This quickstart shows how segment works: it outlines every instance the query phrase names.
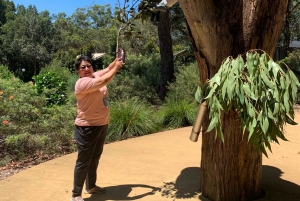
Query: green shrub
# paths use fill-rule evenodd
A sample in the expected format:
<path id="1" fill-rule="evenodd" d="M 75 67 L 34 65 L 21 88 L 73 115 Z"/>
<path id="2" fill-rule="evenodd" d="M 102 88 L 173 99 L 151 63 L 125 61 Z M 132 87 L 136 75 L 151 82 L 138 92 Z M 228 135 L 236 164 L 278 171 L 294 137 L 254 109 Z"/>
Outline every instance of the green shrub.
<path id="1" fill-rule="evenodd" d="M 188 102 L 194 102 L 195 100 L 195 95 L 194 97 L 197 88 L 200 84 L 199 72 L 198 67 L 196 63 L 193 63 L 188 66 L 184 67 L 181 67 L 176 74 L 176 80 L 175 82 L 170 84 L 169 86 L 169 90 L 167 94 L 167 98 L 170 100 L 177 102 L 177 101 L 180 102 L 181 100 L 185 100 Z"/>
<path id="2" fill-rule="evenodd" d="M 67 87 L 66 85 L 67 94 L 72 93 L 74 92 L 74 88 L 75 84 L 79 77 L 76 72 L 74 73 L 71 72 L 68 68 L 64 67 L 61 66 L 63 66 L 61 61 L 55 59 L 55 60 L 52 61 L 51 64 L 41 70 L 39 74 L 45 74 L 48 72 L 55 72 L 58 77 L 63 81 L 66 82 Z"/>
<path id="3" fill-rule="evenodd" d="M 71 74 L 67 80 L 67 95 L 69 95 L 74 94 L 75 86 L 76 81 L 80 78 L 79 77 L 77 74 L 72 74 L 72 76 Z"/>
<path id="4" fill-rule="evenodd" d="M 135 136 L 139 136 L 152 133 L 158 130 L 158 126 L 157 119 L 153 116 L 153 111 L 149 105 L 142 101 L 137 98 L 128 99 L 123 101 L 121 100 L 112 103 L 110 110 L 111 121 L 110 121 L 108 133 L 107 137 L 107 141 L 113 141 L 120 140 L 128 138 Z"/>
<path id="5" fill-rule="evenodd" d="M 38 95 L 36 91 L 32 88 L 32 83 L 28 83 L 24 84 L 23 82 L 16 78 L 10 80 L 6 80 L 0 79 L 0 120 L 2 121 L 6 120 L 9 124 L 0 126 L 0 134 L 14 134 L 26 132 L 28 131 L 31 132 L 35 130 L 37 126 L 34 122 L 35 122 L 43 112 L 43 108 L 46 103 L 46 98 L 42 95 Z"/>
<path id="6" fill-rule="evenodd" d="M 161 107 L 159 111 L 160 122 L 161 121 L 163 125 L 163 126 L 168 128 L 169 129 L 173 129 L 181 127 L 189 126 L 193 125 L 194 121 L 195 120 L 198 107 L 196 103 L 197 102 L 189 102 L 185 99 L 180 100 L 166 99 L 166 104 Z"/>
<path id="7" fill-rule="evenodd" d="M 0 161 L 3 166 L 12 159 L 16 160 L 24 157 L 31 156 L 37 152 L 50 153 L 69 153 L 75 150 L 75 146 L 73 142 L 74 119 L 76 114 L 76 108 L 75 104 L 55 105 L 51 107 L 45 107 L 47 103 L 46 97 L 42 94 L 38 94 L 36 90 L 33 88 L 32 83 L 25 83 L 14 77 L 13 79 L 7 80 L 0 79 L 0 139 L 5 141 L 0 146 L 1 150 L 4 150 L 5 154 L 0 153 L 0 158 L 6 158 Z"/>
<path id="8" fill-rule="evenodd" d="M 1 66 L 0 64 L 0 78 L 5 79 L 10 79 L 14 77 L 13 73 L 9 71 L 7 67 L 5 66 Z"/>
<path id="9" fill-rule="evenodd" d="M 144 84 L 152 87 L 156 87 L 159 86 L 160 82 L 160 70 L 161 72 L 160 55 L 158 54 L 154 54 L 152 55 L 128 55 L 126 62 L 126 64 L 122 69 L 122 71 L 126 71 L 133 75 L 143 78 L 146 83 Z"/>
<path id="10" fill-rule="evenodd" d="M 296 49 L 298 50 L 294 50 L 293 52 L 289 53 L 288 57 L 287 57 L 284 59 L 280 61 L 279 62 L 279 63 L 283 62 L 293 71 L 296 76 L 297 76 L 298 80 L 300 80 L 300 49 Z"/>
<path id="11" fill-rule="evenodd" d="M 122 73 L 124 74 L 119 74 L 114 77 L 113 81 L 108 84 L 109 94 L 109 96 L 112 101 L 116 101 L 120 99 L 124 99 L 125 98 L 130 99 L 134 97 L 137 97 L 153 104 L 159 102 L 158 98 L 157 93 L 154 87 L 149 86 L 144 79 L 138 76 Z"/>
<path id="12" fill-rule="evenodd" d="M 25 154 L 24 152 L 26 152 L 26 154 L 31 153 L 35 153 L 34 152 L 44 146 L 49 139 L 45 136 L 33 135 L 27 132 L 25 133 L 14 135 L 10 135 L 6 137 L 5 142 L 7 146 L 11 149 L 18 152 L 18 155 L 24 156 Z"/>
<path id="13" fill-rule="evenodd" d="M 52 106 L 58 104 L 58 105 L 63 104 L 66 102 L 66 98 L 67 82 L 62 79 L 58 73 L 60 72 L 48 71 L 46 72 L 42 72 L 38 75 L 33 77 L 35 81 L 35 87 L 38 93 L 40 94 L 44 93 L 47 99 L 47 104 L 48 106 Z"/>

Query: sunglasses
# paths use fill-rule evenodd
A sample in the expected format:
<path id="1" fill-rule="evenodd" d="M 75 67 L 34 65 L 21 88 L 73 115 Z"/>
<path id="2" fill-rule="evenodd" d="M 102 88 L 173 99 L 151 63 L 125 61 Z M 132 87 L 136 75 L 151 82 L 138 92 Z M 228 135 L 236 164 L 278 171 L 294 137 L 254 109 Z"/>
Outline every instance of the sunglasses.
<path id="1" fill-rule="evenodd" d="M 81 65 L 80 70 L 85 70 L 86 68 L 90 69 L 88 68 L 92 67 L 92 65 L 85 65 L 87 66 L 82 66 Z"/>

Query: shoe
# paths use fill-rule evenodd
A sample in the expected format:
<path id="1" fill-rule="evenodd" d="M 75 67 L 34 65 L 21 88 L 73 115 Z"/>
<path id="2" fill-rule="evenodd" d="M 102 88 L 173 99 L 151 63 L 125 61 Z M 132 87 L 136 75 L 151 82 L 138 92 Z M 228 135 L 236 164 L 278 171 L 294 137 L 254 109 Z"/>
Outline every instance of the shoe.
<path id="1" fill-rule="evenodd" d="M 70 201 L 84 201 L 82 197 L 80 196 L 76 197 L 71 197 Z"/>
<path id="2" fill-rule="evenodd" d="M 85 188 L 84 193 L 89 194 L 101 194 L 106 193 L 106 189 L 104 188 L 98 187 L 100 186 L 95 186 L 94 188 L 90 189 L 86 189 Z"/>

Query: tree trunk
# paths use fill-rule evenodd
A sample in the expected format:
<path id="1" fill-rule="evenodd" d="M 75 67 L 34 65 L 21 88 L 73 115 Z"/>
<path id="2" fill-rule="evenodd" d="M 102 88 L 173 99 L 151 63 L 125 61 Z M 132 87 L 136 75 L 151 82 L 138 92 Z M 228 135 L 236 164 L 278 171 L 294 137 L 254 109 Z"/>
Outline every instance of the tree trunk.
<path id="1" fill-rule="evenodd" d="M 284 57 L 288 56 L 288 51 L 290 43 L 290 38 L 291 36 L 290 31 L 291 33 L 290 28 L 290 18 L 291 10 L 290 12 L 292 1 L 293 0 L 288 0 L 288 4 L 287 8 L 286 13 L 284 24 L 284 34 L 283 47 Z"/>
<path id="2" fill-rule="evenodd" d="M 158 31 L 159 41 L 161 60 L 161 81 L 159 93 L 159 99 L 164 100 L 166 96 L 168 89 L 167 90 L 168 83 L 173 82 L 175 78 L 174 71 L 173 53 L 172 46 L 172 41 L 170 31 L 170 26 L 169 11 L 165 12 L 160 12 L 159 17 Z"/>
<path id="3" fill-rule="evenodd" d="M 274 0 L 270 1 L 262 0 L 222 0 L 218 1 L 210 0 L 179 0 L 189 26 L 190 31 L 195 43 L 195 53 L 200 71 L 202 83 L 216 74 L 222 62 L 226 57 L 231 56 L 235 57 L 251 49 L 261 49 L 265 51 L 270 55 L 273 55 L 280 32 L 287 6 L 287 0 Z M 214 201 L 242 201 L 251 200 L 261 197 L 262 163 L 262 156 L 261 152 L 256 150 L 253 146 L 248 144 L 247 135 L 243 137 L 237 113 L 231 110 L 228 114 L 223 114 L 222 119 L 223 131 L 225 140 L 224 144 L 219 138 L 215 139 L 215 132 L 203 133 L 202 138 L 201 175 L 201 185 L 202 195 Z M 207 129 L 209 123 L 208 116 L 204 122 L 203 131 Z"/>

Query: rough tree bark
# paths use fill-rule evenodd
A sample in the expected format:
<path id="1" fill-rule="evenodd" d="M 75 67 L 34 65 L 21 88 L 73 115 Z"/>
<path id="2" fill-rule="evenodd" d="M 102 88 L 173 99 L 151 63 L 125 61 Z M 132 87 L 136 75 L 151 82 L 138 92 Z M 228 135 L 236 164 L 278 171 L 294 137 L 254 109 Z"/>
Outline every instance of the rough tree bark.
<path id="1" fill-rule="evenodd" d="M 235 57 L 251 49 L 261 49 L 265 51 L 270 55 L 273 55 L 280 32 L 287 6 L 288 0 L 218 0 L 178 0 L 181 6 L 187 20 L 195 45 L 195 53 L 200 71 L 200 78 L 203 83 L 217 72 L 222 62 L 226 57 L 231 56 Z M 218 139 L 215 140 L 215 136 L 214 132 L 202 134 L 201 179 L 200 177 L 202 195 L 214 201 L 242 201 L 251 200 L 261 197 L 262 163 L 262 154 L 253 147 L 247 143 L 247 136 L 242 137 L 242 132 L 238 118 L 235 111 L 230 111 L 229 114 L 223 114 L 222 119 L 223 131 L 225 140 L 224 144 Z M 207 117 L 202 129 L 205 131 L 209 123 Z"/>
<path id="2" fill-rule="evenodd" d="M 170 31 L 170 26 L 169 11 L 165 12 L 160 12 L 159 17 L 158 31 L 159 41 L 161 60 L 161 82 L 160 86 L 159 95 L 160 100 L 164 100 L 168 90 L 167 87 L 169 82 L 173 82 L 175 78 L 174 71 L 173 53 L 172 46 L 172 41 Z"/>

